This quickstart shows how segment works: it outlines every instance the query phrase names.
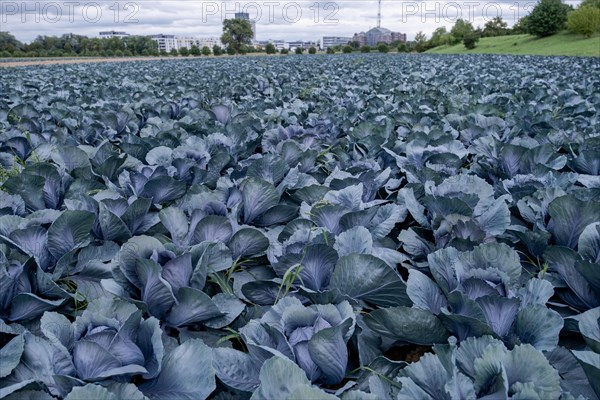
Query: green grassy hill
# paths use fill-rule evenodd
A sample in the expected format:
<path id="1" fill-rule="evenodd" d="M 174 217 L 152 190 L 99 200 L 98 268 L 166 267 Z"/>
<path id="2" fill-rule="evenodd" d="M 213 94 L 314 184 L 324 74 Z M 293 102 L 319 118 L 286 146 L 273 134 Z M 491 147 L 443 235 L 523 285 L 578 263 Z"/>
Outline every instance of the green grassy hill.
<path id="1" fill-rule="evenodd" d="M 441 46 L 428 50 L 427 53 L 444 54 L 461 54 L 476 53 L 499 54 L 562 56 L 591 56 L 600 57 L 600 34 L 597 33 L 590 38 L 565 32 L 562 32 L 555 35 L 544 38 L 539 38 L 529 35 L 514 35 L 498 37 L 481 38 L 474 50 L 467 50 L 462 43 L 452 46 Z"/>

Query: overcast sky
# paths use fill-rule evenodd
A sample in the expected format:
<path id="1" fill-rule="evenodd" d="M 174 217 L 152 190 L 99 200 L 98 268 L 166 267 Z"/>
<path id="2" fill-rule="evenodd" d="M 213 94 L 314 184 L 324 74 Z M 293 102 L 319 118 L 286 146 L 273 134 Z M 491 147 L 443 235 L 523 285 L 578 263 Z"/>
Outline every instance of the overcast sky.
<path id="1" fill-rule="evenodd" d="M 306 0 L 287 1 L 261 0 L 234 0 L 216 1 L 174 0 L 167 1 L 141 0 L 132 1 L 122 0 L 44 0 L 40 1 L 20 0 L 0 0 L 0 30 L 12 32 L 20 41 L 30 42 L 38 35 L 61 35 L 69 32 L 90 36 L 98 36 L 100 31 L 111 30 L 125 31 L 132 34 L 155 34 L 159 33 L 198 36 L 220 36 L 222 29 L 222 19 L 233 17 L 235 11 L 246 11 L 257 21 L 257 39 L 318 40 L 324 35 L 351 36 L 356 32 L 365 31 L 377 25 L 377 0 L 348 0 L 328 1 Z M 410 41 L 418 31 L 422 31 L 429 35 L 438 27 L 443 26 L 450 28 L 457 18 L 469 19 L 476 27 L 499 15 L 511 25 L 520 17 L 526 15 L 535 4 L 537 0 L 452 0 L 426 1 L 382 0 L 382 26 L 391 30 L 406 33 Z M 569 4 L 576 5 L 580 0 L 567 0 Z"/>

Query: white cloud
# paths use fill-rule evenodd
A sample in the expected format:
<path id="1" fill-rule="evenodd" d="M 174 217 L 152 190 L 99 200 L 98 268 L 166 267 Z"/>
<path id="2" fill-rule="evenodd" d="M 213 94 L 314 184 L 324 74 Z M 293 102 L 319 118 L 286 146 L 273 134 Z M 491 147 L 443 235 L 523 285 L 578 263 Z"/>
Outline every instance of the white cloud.
<path id="1" fill-rule="evenodd" d="M 325 35 L 352 36 L 355 32 L 367 30 L 377 25 L 377 0 L 347 0 L 331 1 L 309 0 L 282 1 L 266 0 L 227 0 L 221 1 L 167 0 L 120 0 L 43 0 L 37 1 L 25 0 L 0 0 L 0 30 L 9 31 L 22 41 L 31 41 L 38 35 L 61 35 L 69 32 L 96 37 L 101 30 L 113 30 L 126 31 L 133 34 L 152 34 L 161 33 L 200 36 L 217 36 L 221 34 L 221 26 L 223 18 L 232 18 L 235 11 L 247 11 L 257 22 L 257 39 L 270 38 L 316 40 Z M 451 27 L 458 16 L 470 20 L 477 26 L 499 14 L 512 26 L 518 16 L 526 15 L 537 0 L 447 0 L 431 1 L 382 0 L 382 26 L 392 30 L 407 33 L 410 40 L 419 31 L 430 33 L 439 26 Z M 579 0 L 568 0 L 569 4 L 577 4 Z"/>

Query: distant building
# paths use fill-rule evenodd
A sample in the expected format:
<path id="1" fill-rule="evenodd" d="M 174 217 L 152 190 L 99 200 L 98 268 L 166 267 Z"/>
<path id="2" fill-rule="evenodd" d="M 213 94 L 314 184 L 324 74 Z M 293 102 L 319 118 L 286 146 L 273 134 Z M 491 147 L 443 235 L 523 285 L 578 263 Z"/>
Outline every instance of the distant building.
<path id="1" fill-rule="evenodd" d="M 255 20 L 251 20 L 250 17 L 249 13 L 241 12 L 237 12 L 239 13 L 235 13 L 235 19 L 245 20 L 249 22 L 251 26 L 253 34 L 252 40 L 256 40 L 256 24 Z"/>
<path id="2" fill-rule="evenodd" d="M 121 38 L 130 36 L 131 35 L 127 33 L 122 31 L 105 31 L 99 33 L 100 38 L 107 39 L 116 37 Z"/>
<path id="3" fill-rule="evenodd" d="M 276 49 L 276 50 L 280 51 L 285 48 L 286 49 L 288 48 L 286 43 L 284 40 L 273 39 L 269 39 L 265 41 L 260 41 L 256 42 L 259 46 L 264 47 L 269 43 L 273 44 Z"/>
<path id="4" fill-rule="evenodd" d="M 162 52 L 163 51 L 169 53 L 174 49 L 179 50 L 178 45 L 177 39 L 176 39 L 175 35 L 169 35 L 160 34 L 151 36 L 151 39 L 157 42 L 158 50 Z"/>
<path id="5" fill-rule="evenodd" d="M 305 42 L 304 43 L 304 48 L 306 49 L 310 49 L 308 48 L 313 47 L 318 50 L 321 50 L 321 42 L 319 41 L 307 41 Z"/>
<path id="6" fill-rule="evenodd" d="M 151 36 L 151 39 L 157 42 L 159 52 L 160 51 L 164 51 L 168 53 L 174 49 L 179 50 L 186 47 L 189 51 L 194 45 L 201 49 L 204 46 L 211 48 L 215 45 L 223 46 L 222 45 L 220 38 L 212 37 L 199 38 L 195 37 L 182 36 L 158 34 Z"/>
<path id="7" fill-rule="evenodd" d="M 172 49 L 178 49 L 177 45 L 177 41 L 174 35 L 169 35 L 160 34 L 156 35 L 151 35 L 151 39 L 157 42 L 157 47 L 160 52 L 165 52 L 169 53 Z"/>
<path id="8" fill-rule="evenodd" d="M 212 37 L 201 38 L 191 37 L 176 36 L 175 38 L 177 42 L 177 50 L 184 48 L 190 49 L 194 46 L 201 48 L 205 46 L 211 48 L 215 45 L 223 46 L 222 45 L 220 38 Z"/>
<path id="9" fill-rule="evenodd" d="M 363 46 L 367 45 L 371 46 L 375 46 L 379 43 L 385 43 L 389 44 L 396 41 L 406 42 L 406 34 L 398 32 L 393 32 L 388 29 L 375 27 L 366 32 L 361 32 L 354 35 L 352 39 L 353 42 L 358 42 L 359 46 Z"/>
<path id="10" fill-rule="evenodd" d="M 291 41 L 286 43 L 287 48 L 291 51 L 295 51 L 297 48 L 301 48 L 306 50 L 310 48 L 311 47 L 315 47 L 316 49 L 320 49 L 320 43 L 315 41 Z"/>
<path id="11" fill-rule="evenodd" d="M 176 42 L 177 49 L 179 50 L 183 48 L 187 48 L 189 50 L 195 45 L 197 46 L 196 41 L 197 43 L 197 39 L 193 37 L 176 36 L 175 38 Z"/>
<path id="12" fill-rule="evenodd" d="M 328 36 L 324 36 L 321 42 L 321 46 L 322 50 L 326 51 L 329 47 L 344 46 L 348 44 L 348 43 L 352 41 L 352 38 L 350 37 Z"/>
<path id="13" fill-rule="evenodd" d="M 217 45 L 222 47 L 223 45 L 220 38 L 216 37 L 202 37 L 196 39 L 196 45 L 200 48 L 204 47 L 204 46 L 208 47 L 212 49 L 213 46 Z"/>

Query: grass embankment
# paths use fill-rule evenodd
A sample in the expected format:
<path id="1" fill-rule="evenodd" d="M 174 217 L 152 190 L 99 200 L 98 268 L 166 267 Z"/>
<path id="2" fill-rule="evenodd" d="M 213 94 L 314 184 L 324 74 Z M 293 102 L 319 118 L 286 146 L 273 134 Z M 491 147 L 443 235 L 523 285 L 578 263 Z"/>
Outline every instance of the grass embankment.
<path id="1" fill-rule="evenodd" d="M 481 38 L 474 50 L 467 50 L 462 43 L 452 46 L 441 46 L 428 50 L 427 53 L 438 54 L 468 54 L 472 53 L 497 54 L 531 55 L 560 56 L 591 56 L 600 57 L 600 35 L 598 32 L 590 38 L 586 38 L 580 35 L 573 34 L 567 32 L 563 32 L 544 38 L 537 38 L 531 35 L 513 35 L 497 37 Z"/>

